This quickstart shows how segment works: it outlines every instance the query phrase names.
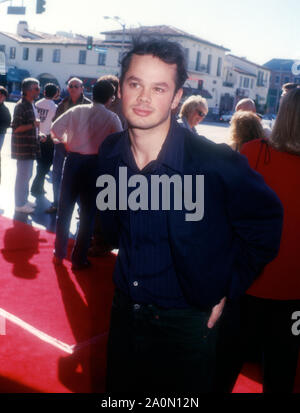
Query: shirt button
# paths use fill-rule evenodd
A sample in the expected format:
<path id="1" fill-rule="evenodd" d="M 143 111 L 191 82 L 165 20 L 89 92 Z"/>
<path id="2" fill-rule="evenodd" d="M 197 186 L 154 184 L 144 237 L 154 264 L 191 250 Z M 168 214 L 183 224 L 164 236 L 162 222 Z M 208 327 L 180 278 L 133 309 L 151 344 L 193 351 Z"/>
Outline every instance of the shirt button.
<path id="1" fill-rule="evenodd" d="M 134 281 L 133 284 L 134 287 L 137 287 L 139 283 L 136 281 Z"/>

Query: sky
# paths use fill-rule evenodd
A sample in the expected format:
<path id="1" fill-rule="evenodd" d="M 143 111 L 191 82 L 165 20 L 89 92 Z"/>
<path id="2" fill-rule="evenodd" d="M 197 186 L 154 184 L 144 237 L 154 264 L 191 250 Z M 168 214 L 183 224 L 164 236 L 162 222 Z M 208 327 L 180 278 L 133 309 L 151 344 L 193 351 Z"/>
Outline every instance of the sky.
<path id="1" fill-rule="evenodd" d="M 26 16 L 6 15 L 8 5 L 18 6 L 22 5 L 22 0 L 14 0 L 0 4 L 0 30 L 15 33 L 18 20 L 26 20 L 31 29 L 52 33 L 59 31 L 68 31 L 101 38 L 100 32 L 108 30 L 116 30 L 122 28 L 116 21 L 103 19 L 103 16 L 119 16 L 126 23 L 126 27 L 137 27 L 141 25 L 170 25 L 230 49 L 232 53 L 246 58 L 259 64 L 263 64 L 273 58 L 293 59 L 300 60 L 300 0 L 208 0 L 204 1 L 196 0 L 96 0 L 46 0 L 46 12 L 42 14 L 35 14 L 36 0 L 23 0 L 23 4 L 26 8 Z"/>

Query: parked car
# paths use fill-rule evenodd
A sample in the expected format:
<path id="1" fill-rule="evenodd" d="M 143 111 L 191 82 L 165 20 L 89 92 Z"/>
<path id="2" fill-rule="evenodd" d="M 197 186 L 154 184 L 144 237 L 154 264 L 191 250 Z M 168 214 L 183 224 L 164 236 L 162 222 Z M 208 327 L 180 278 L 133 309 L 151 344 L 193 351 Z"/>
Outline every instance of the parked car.
<path id="1" fill-rule="evenodd" d="M 272 129 L 274 125 L 276 118 L 276 114 L 266 114 L 262 116 L 262 123 L 263 125 L 268 127 Z"/>
<path id="2" fill-rule="evenodd" d="M 9 101 L 16 102 L 20 100 L 22 96 L 21 91 L 17 90 L 10 92 L 7 100 Z"/>
<path id="3" fill-rule="evenodd" d="M 220 121 L 225 122 L 230 122 L 231 119 L 234 113 L 235 112 L 230 111 L 232 112 L 224 112 L 220 117 Z"/>

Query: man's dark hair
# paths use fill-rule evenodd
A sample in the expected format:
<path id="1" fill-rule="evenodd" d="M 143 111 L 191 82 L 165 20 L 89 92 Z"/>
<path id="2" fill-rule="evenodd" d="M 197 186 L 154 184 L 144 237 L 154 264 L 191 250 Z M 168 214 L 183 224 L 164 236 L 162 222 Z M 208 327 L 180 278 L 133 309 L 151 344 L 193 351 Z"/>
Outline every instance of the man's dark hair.
<path id="1" fill-rule="evenodd" d="M 115 96 L 117 95 L 118 91 L 119 84 L 119 80 L 118 77 L 110 74 L 108 75 L 104 75 L 99 78 L 98 81 L 102 80 L 106 80 L 108 81 L 114 86 L 115 90 Z"/>
<path id="2" fill-rule="evenodd" d="M 44 93 L 46 98 L 52 98 L 57 94 L 58 90 L 58 86 L 52 83 L 47 83 L 44 88 Z"/>
<path id="3" fill-rule="evenodd" d="M 106 104 L 110 98 L 114 97 L 115 90 L 114 86 L 107 80 L 97 80 L 93 87 L 93 101 L 97 103 L 99 103 Z"/>
<path id="4" fill-rule="evenodd" d="M 141 56 L 146 55 L 151 55 L 158 58 L 164 62 L 168 64 L 176 64 L 177 68 L 176 85 L 176 91 L 180 89 L 183 85 L 188 77 L 185 58 L 183 50 L 178 43 L 166 40 L 162 40 L 154 39 L 155 40 L 138 41 L 134 44 L 132 49 L 126 54 L 122 60 L 121 65 L 121 75 L 120 80 L 121 86 L 129 68 L 131 60 L 133 55 L 137 55 Z"/>
<path id="5" fill-rule="evenodd" d="M 31 86 L 35 84 L 39 85 L 39 81 L 37 79 L 33 78 L 27 78 L 22 81 L 22 87 L 21 85 L 23 95 L 25 95 L 28 90 L 30 90 Z"/>
<path id="6" fill-rule="evenodd" d="M 0 86 L 0 94 L 7 96 L 6 97 L 7 99 L 8 96 L 8 92 L 6 88 L 2 86 Z"/>

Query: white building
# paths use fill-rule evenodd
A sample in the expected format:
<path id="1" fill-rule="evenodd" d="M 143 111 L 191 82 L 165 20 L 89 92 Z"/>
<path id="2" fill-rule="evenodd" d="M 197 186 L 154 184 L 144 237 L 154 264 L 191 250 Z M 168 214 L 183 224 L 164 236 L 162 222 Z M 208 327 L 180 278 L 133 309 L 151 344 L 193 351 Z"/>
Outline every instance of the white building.
<path id="1" fill-rule="evenodd" d="M 91 86 L 97 78 L 105 74 L 120 74 L 120 58 L 123 52 L 130 48 L 135 37 L 141 38 L 162 38 L 178 42 L 183 48 L 187 57 L 189 77 L 184 86 L 184 96 L 199 94 L 206 98 L 211 112 L 217 114 L 221 111 L 233 109 L 237 101 L 243 97 L 249 97 L 255 100 L 260 110 L 266 103 L 270 77 L 270 70 L 245 59 L 227 53 L 229 49 L 170 26 L 150 26 L 103 32 L 105 39 L 94 39 L 94 46 L 92 50 L 87 50 L 87 37 L 63 32 L 53 35 L 29 30 L 27 23 L 23 21 L 18 23 L 17 34 L 6 33 L 0 31 L 0 51 L 5 52 L 7 69 L 7 78 L 9 90 L 20 89 L 20 83 L 24 77 L 31 76 L 39 79 L 42 85 L 50 81 L 58 84 L 64 89 L 69 78 L 75 76 L 82 79 L 87 92 L 91 92 Z"/>
<path id="2" fill-rule="evenodd" d="M 267 102 L 267 97 L 270 81 L 270 75 L 271 71 L 265 67 L 249 61 L 245 58 L 235 56 L 231 54 L 227 54 L 224 64 L 223 73 L 223 85 L 221 91 L 221 96 L 220 107 L 221 111 L 228 111 L 233 110 L 237 102 L 243 98 L 250 98 L 255 101 L 259 112 L 264 112 L 265 106 Z"/>
<path id="3" fill-rule="evenodd" d="M 48 82 L 53 82 L 58 84 L 63 89 L 70 77 L 76 76 L 84 80 L 87 90 L 97 78 L 105 73 L 114 73 L 115 67 L 115 57 L 113 51 L 107 56 L 106 49 L 99 53 L 94 50 L 87 50 L 87 41 L 86 37 L 78 35 L 57 34 L 53 35 L 29 30 L 28 26 L 26 22 L 19 22 L 17 29 L 17 34 L 13 34 L 4 32 L 0 32 L 0 51 L 5 52 L 6 60 L 8 85 L 10 90 L 19 89 L 20 83 L 24 77 L 31 76 L 39 79 L 42 85 Z M 97 40 L 94 44 L 101 44 L 101 40 Z"/>
<path id="4" fill-rule="evenodd" d="M 120 67 L 119 62 L 121 54 L 131 46 L 132 38 L 139 35 L 168 38 L 181 44 L 185 51 L 188 62 L 189 78 L 185 85 L 186 95 L 199 93 L 206 97 L 210 108 L 218 107 L 220 99 L 220 92 L 222 85 L 222 75 L 225 53 L 228 49 L 199 38 L 190 34 L 169 26 L 159 26 L 141 27 L 137 29 L 126 29 L 124 33 L 120 30 L 104 32 L 105 40 L 98 39 L 94 41 L 95 48 L 90 51 L 86 49 L 87 38 L 79 35 L 70 36 L 66 33 L 61 32 L 54 35 L 29 30 L 27 22 L 19 22 L 16 34 L 0 32 L 0 50 L 5 52 L 8 71 L 8 78 L 10 89 L 19 88 L 23 77 L 29 75 L 39 79 L 42 84 L 51 81 L 59 84 L 61 88 L 65 87 L 66 81 L 72 76 L 76 76 L 84 80 L 85 85 L 88 90 L 93 82 L 100 76 L 104 74 L 119 74 Z"/>
<path id="5" fill-rule="evenodd" d="M 160 26 L 149 26 L 132 29 L 108 31 L 101 34 L 106 35 L 102 45 L 110 48 L 114 47 L 120 51 L 123 43 L 124 50 L 131 42 L 133 37 L 154 38 L 162 38 L 177 42 L 182 46 L 185 51 L 188 64 L 188 71 L 189 77 L 185 84 L 185 95 L 196 94 L 200 94 L 207 99 L 208 103 L 210 109 L 218 109 L 220 100 L 220 93 L 223 81 L 222 79 L 223 65 L 225 57 L 225 52 L 230 50 L 224 47 L 210 42 L 171 26 L 162 25 Z"/>

